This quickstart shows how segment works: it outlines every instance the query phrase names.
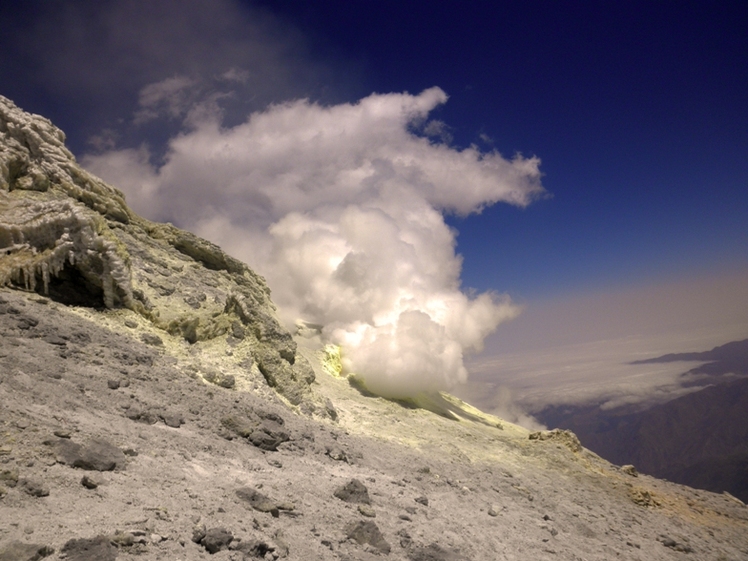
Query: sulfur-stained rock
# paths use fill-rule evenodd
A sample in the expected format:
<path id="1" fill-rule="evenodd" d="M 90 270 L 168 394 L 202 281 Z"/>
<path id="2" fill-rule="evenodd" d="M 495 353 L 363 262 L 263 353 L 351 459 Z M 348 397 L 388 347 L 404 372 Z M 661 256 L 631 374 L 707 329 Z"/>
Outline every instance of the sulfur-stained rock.
<path id="1" fill-rule="evenodd" d="M 571 451 L 576 453 L 581 451 L 582 447 L 580 442 L 576 435 L 572 431 L 561 429 L 552 429 L 554 430 L 538 431 L 530 433 L 529 438 L 530 440 L 539 441 L 545 441 L 550 440 L 559 442 L 571 450 Z"/>

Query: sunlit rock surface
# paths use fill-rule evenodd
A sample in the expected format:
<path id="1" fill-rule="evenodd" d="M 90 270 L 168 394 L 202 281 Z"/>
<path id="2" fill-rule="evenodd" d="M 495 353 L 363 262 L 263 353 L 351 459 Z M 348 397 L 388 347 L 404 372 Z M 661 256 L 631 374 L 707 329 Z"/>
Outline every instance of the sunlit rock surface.
<path id="1" fill-rule="evenodd" d="M 0 559 L 197 559 L 466 560 L 735 560 L 748 558 L 748 508 L 729 495 L 698 491 L 612 465 L 584 448 L 567 430 L 534 433 L 481 412 L 446 394 L 398 402 L 375 397 L 340 375 L 340 348 L 322 348 L 311 325 L 297 341 L 278 324 L 267 286 L 260 277 L 210 243 L 168 225 L 153 224 L 133 215 L 118 192 L 79 168 L 63 144 L 63 134 L 44 119 L 26 114 L 0 97 Z"/>

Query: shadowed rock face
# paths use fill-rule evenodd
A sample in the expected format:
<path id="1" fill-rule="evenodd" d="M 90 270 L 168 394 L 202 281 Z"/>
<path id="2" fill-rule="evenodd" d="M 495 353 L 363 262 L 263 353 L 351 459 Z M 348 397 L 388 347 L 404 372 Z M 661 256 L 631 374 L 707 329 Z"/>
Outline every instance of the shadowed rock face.
<path id="1" fill-rule="evenodd" d="M 446 394 L 402 403 L 368 396 L 337 375 L 334 358 L 311 339 L 295 339 L 277 322 L 267 286 L 260 277 L 210 243 L 168 225 L 151 224 L 130 212 L 119 193 L 79 168 L 63 145 L 63 134 L 44 119 L 26 114 L 0 97 L 0 559 L 38 559 L 57 553 L 70 561 L 135 558 L 142 560 L 265 559 L 472 561 L 560 559 L 669 561 L 683 555 L 705 560 L 742 559 L 748 555 L 748 508 L 732 497 L 694 490 L 614 466 L 585 449 L 568 430 L 533 433 L 474 409 Z"/>

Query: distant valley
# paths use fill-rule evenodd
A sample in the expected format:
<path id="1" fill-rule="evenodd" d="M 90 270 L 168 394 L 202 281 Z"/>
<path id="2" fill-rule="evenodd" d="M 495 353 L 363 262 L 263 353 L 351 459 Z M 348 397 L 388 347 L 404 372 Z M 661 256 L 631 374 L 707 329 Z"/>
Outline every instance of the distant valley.
<path id="1" fill-rule="evenodd" d="M 569 429 L 576 433 L 582 444 L 616 465 L 633 464 L 641 472 L 698 488 L 719 492 L 725 491 L 748 502 L 748 339 L 725 344 L 709 351 L 671 354 L 632 363 L 639 364 L 685 361 L 698 361 L 702 363 L 682 374 L 685 386 L 707 386 L 702 389 L 662 404 L 655 405 L 643 410 L 634 406 L 622 406 L 603 410 L 599 404 L 582 406 L 552 405 L 533 413 L 537 419 L 548 426 Z"/>

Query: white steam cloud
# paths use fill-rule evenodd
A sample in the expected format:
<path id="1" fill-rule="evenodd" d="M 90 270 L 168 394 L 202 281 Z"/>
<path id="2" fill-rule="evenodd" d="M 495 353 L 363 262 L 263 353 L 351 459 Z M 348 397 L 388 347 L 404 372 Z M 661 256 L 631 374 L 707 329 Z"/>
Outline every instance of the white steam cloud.
<path id="1" fill-rule="evenodd" d="M 171 140 L 162 166 L 153 166 L 146 149 L 114 151 L 84 158 L 84 165 L 124 190 L 134 208 L 153 219 L 170 220 L 214 241 L 265 275 L 285 321 L 301 319 L 324 326 L 322 334 L 327 341 L 341 345 L 345 370 L 360 376 L 371 391 L 387 397 L 410 397 L 419 393 L 447 389 L 466 380 L 463 353 L 480 349 L 487 334 L 519 311 L 507 298 L 494 294 L 466 295 L 460 288 L 461 259 L 455 252 L 455 232 L 444 223 L 443 213 L 471 214 L 500 201 L 524 207 L 542 192 L 538 159 L 516 156 L 508 161 L 496 152 L 482 153 L 475 147 L 459 150 L 423 136 L 444 126 L 427 120 L 431 111 L 448 99 L 444 91 L 434 87 L 416 95 L 402 94 L 372 95 L 356 103 L 327 107 L 301 100 L 272 106 L 236 126 L 223 128 L 219 111 L 209 104 L 194 109 L 187 118 L 188 130 Z M 161 88 L 158 102 L 170 108 L 167 90 Z"/>

